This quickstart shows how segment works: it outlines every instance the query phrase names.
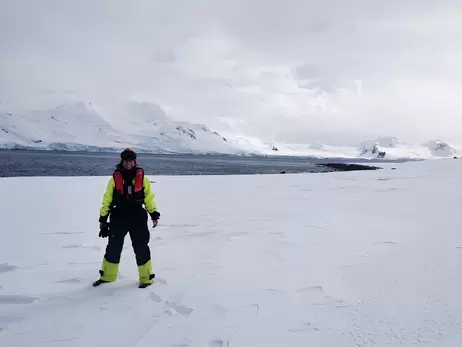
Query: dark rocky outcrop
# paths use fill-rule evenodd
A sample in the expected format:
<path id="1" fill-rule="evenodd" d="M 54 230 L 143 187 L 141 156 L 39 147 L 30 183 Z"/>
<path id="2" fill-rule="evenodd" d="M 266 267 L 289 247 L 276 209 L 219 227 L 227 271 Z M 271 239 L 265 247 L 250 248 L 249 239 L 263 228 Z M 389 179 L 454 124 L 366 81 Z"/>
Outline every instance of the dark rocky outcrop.
<path id="1" fill-rule="evenodd" d="M 176 129 L 177 130 L 182 133 L 188 135 L 193 139 L 196 140 L 196 136 L 195 131 L 189 128 L 186 129 L 181 126 L 177 126 Z"/>
<path id="2" fill-rule="evenodd" d="M 339 163 L 328 163 L 324 164 L 317 164 L 331 169 L 335 171 L 354 171 L 373 170 L 377 170 L 382 168 L 373 166 L 356 164 Z"/>
<path id="3" fill-rule="evenodd" d="M 385 158 L 386 154 L 387 154 L 386 151 L 380 150 L 379 146 L 376 144 L 367 143 L 363 143 L 360 148 L 360 154 L 361 156 L 368 155 L 372 155 L 377 157 L 378 158 Z"/>

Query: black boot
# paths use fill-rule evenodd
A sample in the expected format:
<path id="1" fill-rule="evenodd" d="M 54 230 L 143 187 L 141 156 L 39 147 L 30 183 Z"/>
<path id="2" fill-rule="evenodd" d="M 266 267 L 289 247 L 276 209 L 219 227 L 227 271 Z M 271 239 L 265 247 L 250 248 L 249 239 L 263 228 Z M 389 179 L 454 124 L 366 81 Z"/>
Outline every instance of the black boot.
<path id="1" fill-rule="evenodd" d="M 93 281 L 93 285 L 92 283 L 93 287 L 96 287 L 104 283 L 109 283 L 109 281 L 106 281 L 99 279 L 97 280 L 94 282 Z"/>
<path id="2" fill-rule="evenodd" d="M 152 282 L 150 283 L 141 283 L 139 284 L 139 288 L 145 288 L 151 285 L 152 283 Z M 149 277 L 150 280 L 153 280 L 155 278 L 155 274 L 151 274 Z"/>
<path id="3" fill-rule="evenodd" d="M 153 283 L 140 283 L 139 286 L 139 288 L 145 288 L 151 285 Z"/>
<path id="4" fill-rule="evenodd" d="M 101 280 L 103 279 L 99 279 L 92 283 L 93 287 L 96 287 L 104 283 L 109 283 L 109 281 Z M 99 270 L 100 277 L 101 276 L 105 275 L 103 274 L 105 273 L 101 270 Z"/>

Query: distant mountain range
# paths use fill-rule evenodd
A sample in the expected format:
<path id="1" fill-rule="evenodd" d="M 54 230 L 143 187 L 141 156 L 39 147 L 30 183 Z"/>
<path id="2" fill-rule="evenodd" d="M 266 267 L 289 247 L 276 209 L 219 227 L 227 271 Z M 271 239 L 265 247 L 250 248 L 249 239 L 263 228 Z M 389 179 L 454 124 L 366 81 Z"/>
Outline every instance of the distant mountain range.
<path id="1" fill-rule="evenodd" d="M 442 140 L 433 140 L 417 145 L 402 142 L 394 137 L 383 137 L 362 142 L 357 147 L 347 146 L 330 146 L 319 143 L 303 144 L 291 144 L 279 142 L 269 143 L 257 138 L 230 133 L 224 136 L 202 124 L 173 120 L 156 104 L 145 102 L 131 102 L 126 105 L 123 115 L 116 119 L 106 117 L 88 102 L 75 102 L 51 108 L 39 109 L 16 113 L 0 110 L 0 148 L 9 149 L 31 149 L 81 151 L 117 151 L 126 147 L 131 147 L 141 152 L 162 153 L 187 153 L 248 155 L 252 154 L 269 155 L 288 155 L 326 157 L 337 157 L 383 159 L 448 157 L 457 155 L 458 150 Z"/>

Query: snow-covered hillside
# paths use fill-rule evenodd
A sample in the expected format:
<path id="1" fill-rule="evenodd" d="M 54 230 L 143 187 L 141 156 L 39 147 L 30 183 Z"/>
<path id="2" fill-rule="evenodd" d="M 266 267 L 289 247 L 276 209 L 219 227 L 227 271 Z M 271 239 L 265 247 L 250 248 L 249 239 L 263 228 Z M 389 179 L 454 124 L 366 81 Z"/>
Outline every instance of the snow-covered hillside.
<path id="1" fill-rule="evenodd" d="M 417 145 L 403 142 L 394 137 L 382 137 L 376 139 L 362 142 L 359 147 L 360 157 L 377 158 L 389 158 L 393 159 L 400 158 L 419 158 L 426 159 L 434 157 L 438 158 L 454 156 L 457 152 L 455 148 L 440 140 L 430 141 Z"/>
<path id="2" fill-rule="evenodd" d="M 438 139 L 439 140 L 434 140 L 423 143 L 422 145 L 426 147 L 430 151 L 433 156 L 442 157 L 448 157 L 453 156 L 458 152 L 455 148 L 451 146 L 447 143 L 443 141 Z"/>
<path id="3" fill-rule="evenodd" d="M 396 137 L 382 137 L 374 140 L 363 141 L 357 146 L 346 145 L 342 146 L 336 145 L 328 145 L 316 142 L 305 144 L 295 144 L 279 142 L 273 142 L 271 145 L 255 138 L 250 141 L 245 138 L 238 139 L 239 143 L 250 144 L 260 152 L 269 155 L 288 155 L 309 156 L 327 158 L 352 158 L 389 160 L 404 159 L 427 159 L 451 157 L 456 156 L 461 152 L 462 148 L 458 148 L 440 140 L 432 141 L 420 144 L 409 143 L 398 140 Z M 235 140 L 232 135 L 228 135 L 228 139 Z"/>
<path id="4" fill-rule="evenodd" d="M 201 124 L 196 124 L 171 120 L 158 105 L 146 103 L 131 103 L 127 105 L 121 121 L 109 121 L 89 103 L 78 102 L 73 104 L 62 105 L 51 109 L 42 109 L 19 113 L 0 112 L 0 147 L 7 148 L 62 149 L 71 150 L 107 150 L 124 148 L 129 146 L 141 151 L 146 151 L 160 153 L 170 152 L 183 153 L 241 153 L 240 149 L 231 145 L 224 137 Z"/>
<path id="5" fill-rule="evenodd" d="M 96 288 L 90 286 L 97 276 L 107 240 L 98 238 L 98 212 L 108 177 L 66 178 L 0 178 L 0 319 L 0 347 L 51 346 L 82 347 L 94 346 L 129 347 L 174 346 L 192 347 L 343 346 L 410 346 L 447 347 L 462 346 L 462 304 L 462 235 L 457 217 L 462 206 L 459 192 L 462 188 L 462 160 L 444 160 L 383 165 L 385 170 L 320 174 L 233 176 L 151 177 L 161 215 L 159 226 L 151 232 L 151 247 L 156 278 L 153 286 L 147 289 L 137 289 L 137 270 L 130 239 L 127 235 L 118 282 Z M 62 201 L 71 195 L 72 207 Z M 27 192 L 27 201 L 18 192 Z"/>
<path id="6" fill-rule="evenodd" d="M 54 108 L 46 108 L 17 113 L 0 111 L 0 148 L 58 149 L 65 150 L 112 151 L 130 146 L 139 151 L 159 153 L 210 153 L 275 155 L 383 159 L 425 159 L 446 157 L 457 155 L 458 149 L 441 140 L 431 141 L 416 145 L 400 141 L 392 136 L 365 141 L 356 146 L 333 146 L 316 142 L 301 144 L 296 144 L 274 141 L 265 141 L 255 136 L 242 135 L 232 130 L 232 124 L 228 124 L 228 130 L 217 132 L 204 125 L 175 120 L 169 117 L 159 105 L 146 102 L 129 102 L 116 115 L 106 114 L 90 103 L 77 102 L 60 105 Z M 246 125 L 239 123 L 237 130 Z"/>

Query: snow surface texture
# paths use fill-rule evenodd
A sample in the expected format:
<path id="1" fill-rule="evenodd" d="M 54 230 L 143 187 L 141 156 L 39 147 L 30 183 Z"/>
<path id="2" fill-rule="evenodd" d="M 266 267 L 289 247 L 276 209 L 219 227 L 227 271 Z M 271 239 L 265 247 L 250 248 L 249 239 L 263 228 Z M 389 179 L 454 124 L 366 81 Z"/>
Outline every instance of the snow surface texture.
<path id="1" fill-rule="evenodd" d="M 404 143 L 393 137 L 385 137 L 360 143 L 359 148 L 348 146 L 330 146 L 319 143 L 293 144 L 277 142 L 269 143 L 255 137 L 240 135 L 233 131 L 218 132 L 210 129 L 205 125 L 179 121 L 171 119 L 159 105 L 146 102 L 131 102 L 125 105 L 123 112 L 116 117 L 110 117 L 90 103 L 76 102 L 55 107 L 15 113 L 0 110 L 0 148 L 17 148 L 59 150 L 116 151 L 129 146 L 139 151 L 158 153 L 215 153 L 245 155 L 252 154 L 351 158 L 412 159 L 426 159 L 453 156 L 457 153 L 457 149 L 442 141 L 437 140 L 417 145 Z"/>
<path id="2" fill-rule="evenodd" d="M 52 346 L 78 347 L 99 346 L 124 347 L 177 346 L 189 347 L 346 346 L 409 346 L 450 347 L 462 345 L 462 281 L 462 237 L 458 216 L 462 207 L 462 160 L 444 160 L 382 165 L 384 170 L 322 174 L 228 176 L 156 177 L 153 186 L 162 216 L 158 228 L 152 230 L 151 245 L 154 268 L 157 274 L 154 285 L 147 289 L 138 289 L 136 264 L 128 236 L 125 244 L 118 282 L 96 288 L 90 286 L 96 278 L 107 240 L 98 238 L 98 212 L 107 177 L 64 178 L 5 178 L 0 180 L 0 216 L 2 221 L 0 251 L 0 347 Z"/>

